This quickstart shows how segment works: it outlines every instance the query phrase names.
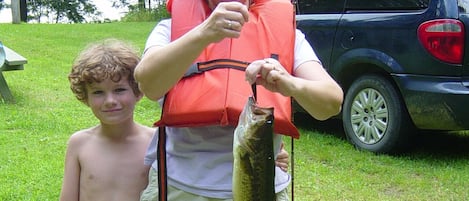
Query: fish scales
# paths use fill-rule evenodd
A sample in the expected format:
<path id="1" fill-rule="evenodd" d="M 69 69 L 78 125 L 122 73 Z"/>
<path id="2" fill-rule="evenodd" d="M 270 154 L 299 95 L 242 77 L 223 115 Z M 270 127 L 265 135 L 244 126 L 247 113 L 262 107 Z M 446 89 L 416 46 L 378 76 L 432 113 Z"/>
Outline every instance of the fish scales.
<path id="1" fill-rule="evenodd" d="M 233 201 L 271 201 L 275 200 L 275 187 L 274 183 L 275 171 L 275 165 L 273 145 L 273 120 L 274 122 L 273 108 L 264 108 L 257 106 L 253 97 L 250 96 L 240 116 L 238 125 L 235 130 L 233 145 L 233 154 L 234 158 L 233 173 Z"/>

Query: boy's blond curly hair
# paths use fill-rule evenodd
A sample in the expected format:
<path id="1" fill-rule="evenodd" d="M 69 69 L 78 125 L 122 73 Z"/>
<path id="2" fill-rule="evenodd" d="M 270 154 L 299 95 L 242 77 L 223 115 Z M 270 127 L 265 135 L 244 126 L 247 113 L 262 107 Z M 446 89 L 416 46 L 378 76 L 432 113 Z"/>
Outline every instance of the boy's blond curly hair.
<path id="1" fill-rule="evenodd" d="M 140 60 L 136 50 L 131 44 L 115 39 L 107 39 L 100 42 L 91 44 L 80 53 L 73 63 L 71 72 L 68 77 L 70 83 L 70 87 L 77 99 L 86 104 L 88 98 L 86 88 L 86 86 L 92 83 L 99 83 L 107 79 L 110 79 L 115 82 L 119 82 L 123 77 L 127 77 L 130 86 L 136 96 L 140 96 L 142 93 L 139 89 L 138 84 L 134 78 L 134 70 Z"/>

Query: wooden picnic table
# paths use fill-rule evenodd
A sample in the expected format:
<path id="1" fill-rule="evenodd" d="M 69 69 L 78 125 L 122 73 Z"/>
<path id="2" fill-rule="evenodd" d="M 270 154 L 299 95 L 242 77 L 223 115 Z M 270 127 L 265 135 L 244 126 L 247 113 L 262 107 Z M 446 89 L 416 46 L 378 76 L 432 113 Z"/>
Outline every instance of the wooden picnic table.
<path id="1" fill-rule="evenodd" d="M 11 92 L 3 75 L 3 72 L 6 71 L 20 70 L 24 70 L 24 64 L 28 63 L 27 62 L 27 59 L 22 56 L 9 48 L 5 46 L 0 42 L 0 95 L 3 100 L 9 103 L 11 103 L 15 102 L 14 98 Z"/>

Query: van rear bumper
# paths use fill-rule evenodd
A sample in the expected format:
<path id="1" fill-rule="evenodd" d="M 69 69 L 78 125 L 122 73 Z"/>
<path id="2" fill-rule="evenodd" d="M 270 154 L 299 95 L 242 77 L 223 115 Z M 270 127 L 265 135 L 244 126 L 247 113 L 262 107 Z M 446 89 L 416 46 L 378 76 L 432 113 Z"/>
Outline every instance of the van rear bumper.
<path id="1" fill-rule="evenodd" d="M 395 74 L 393 76 L 401 91 L 410 116 L 415 126 L 420 129 L 439 130 L 469 130 L 469 88 L 464 85 L 465 81 L 460 77 L 423 76 L 419 75 Z"/>

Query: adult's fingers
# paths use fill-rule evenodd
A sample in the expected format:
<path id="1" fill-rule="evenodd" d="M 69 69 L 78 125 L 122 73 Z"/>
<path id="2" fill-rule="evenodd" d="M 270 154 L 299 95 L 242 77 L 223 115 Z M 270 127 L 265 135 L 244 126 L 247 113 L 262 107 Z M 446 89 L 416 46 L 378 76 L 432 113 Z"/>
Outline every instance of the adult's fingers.
<path id="1" fill-rule="evenodd" d="M 255 83 L 260 72 L 262 68 L 262 65 L 266 62 L 263 60 L 257 60 L 248 65 L 247 68 L 245 70 L 245 79 L 250 83 L 248 84 L 253 84 Z"/>

